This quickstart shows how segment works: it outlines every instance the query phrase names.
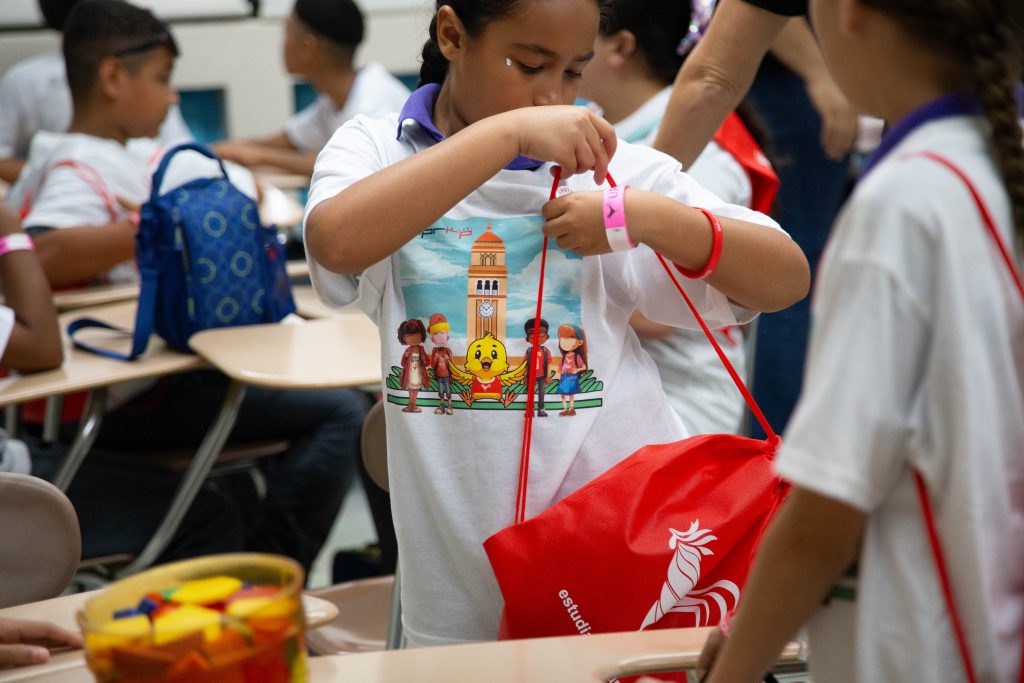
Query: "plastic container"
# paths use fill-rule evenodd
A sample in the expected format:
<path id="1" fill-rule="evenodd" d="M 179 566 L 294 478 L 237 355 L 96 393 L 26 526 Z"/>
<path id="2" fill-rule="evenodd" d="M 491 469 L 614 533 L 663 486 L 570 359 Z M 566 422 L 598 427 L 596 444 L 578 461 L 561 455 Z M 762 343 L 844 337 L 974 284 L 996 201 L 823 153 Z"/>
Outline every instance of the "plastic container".
<path id="1" fill-rule="evenodd" d="M 84 637 L 87 664 L 99 683 L 307 683 L 307 673 L 304 617 L 300 599 L 305 576 L 299 564 L 287 558 L 260 554 L 229 554 L 187 560 L 157 567 L 114 583 L 86 603 L 76 616 Z M 227 601 L 198 597 L 197 604 L 181 607 L 172 592 L 187 583 L 215 577 L 229 577 L 242 582 L 259 596 L 243 603 L 232 590 L 233 600 Z M 139 606 L 148 594 L 159 611 L 162 601 L 170 605 L 165 612 L 115 619 L 114 613 Z M 175 613 L 178 617 L 158 619 Z"/>

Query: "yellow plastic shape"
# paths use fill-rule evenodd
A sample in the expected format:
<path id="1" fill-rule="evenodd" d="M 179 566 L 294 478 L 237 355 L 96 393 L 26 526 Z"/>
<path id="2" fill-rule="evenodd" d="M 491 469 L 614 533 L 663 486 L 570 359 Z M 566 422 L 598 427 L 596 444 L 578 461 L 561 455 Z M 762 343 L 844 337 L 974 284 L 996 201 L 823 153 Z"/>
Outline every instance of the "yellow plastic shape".
<path id="1" fill-rule="evenodd" d="M 88 633 L 88 644 L 90 648 L 104 649 L 125 644 L 148 637 L 151 631 L 150 621 L 144 614 L 126 618 L 112 620 L 105 625 L 101 631 Z"/>
<path id="2" fill-rule="evenodd" d="M 242 587 L 242 583 L 239 579 L 227 576 L 216 576 L 210 578 L 188 581 L 170 595 L 170 600 L 180 604 L 186 604 L 207 605 L 219 602 L 224 602 Z"/>
<path id="3" fill-rule="evenodd" d="M 276 597 L 263 597 L 245 598 L 234 600 L 228 603 L 226 610 L 227 614 L 234 617 L 243 618 L 255 615 L 268 618 L 285 617 L 291 617 L 297 613 L 298 607 L 296 601 L 286 596 L 278 596 Z"/>
<path id="4" fill-rule="evenodd" d="M 202 631 L 207 642 L 217 639 L 221 634 L 221 613 L 215 610 L 196 605 L 183 605 L 177 608 L 161 615 L 153 622 L 154 632 L 154 642 L 159 645 L 178 639 L 195 632 Z"/>

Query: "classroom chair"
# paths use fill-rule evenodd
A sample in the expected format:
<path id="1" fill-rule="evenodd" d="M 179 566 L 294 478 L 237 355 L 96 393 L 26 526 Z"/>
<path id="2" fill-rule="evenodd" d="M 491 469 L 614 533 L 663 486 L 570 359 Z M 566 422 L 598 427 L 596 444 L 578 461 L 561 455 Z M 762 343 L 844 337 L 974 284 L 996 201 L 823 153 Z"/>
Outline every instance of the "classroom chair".
<path id="1" fill-rule="evenodd" d="M 291 445 L 290 441 L 283 439 L 224 445 L 206 478 L 213 478 L 237 472 L 247 472 L 253 479 L 257 489 L 262 494 L 266 487 L 257 467 L 260 459 L 285 453 Z M 134 573 L 148 567 L 151 561 L 133 568 L 131 572 L 125 572 L 139 558 L 130 554 L 117 554 L 91 558 L 84 558 L 78 566 L 74 581 L 77 586 L 85 590 L 97 589 L 127 573 Z M 146 456 L 150 461 L 182 474 L 186 471 L 195 455 L 195 449 L 168 449 L 151 453 Z M 176 524 L 166 529 L 160 530 L 150 542 L 156 545 L 152 549 L 148 547 L 143 551 L 153 558 L 164 550 L 178 528 Z M 180 509 L 187 510 L 191 500 L 179 506 L 170 505 L 166 516 L 176 515 Z"/>
<path id="2" fill-rule="evenodd" d="M 81 550 L 81 538 L 77 516 L 69 500 L 58 488 L 38 477 L 4 472 L 0 474 L 0 608 L 57 597 L 64 590 L 77 568 Z"/>
<path id="3" fill-rule="evenodd" d="M 402 648 L 400 590 L 400 581 L 397 568 L 395 575 L 356 580 L 309 592 L 310 594 L 333 603 L 339 608 L 339 617 L 331 623 L 307 633 L 307 643 L 315 654 L 326 655 Z M 371 479 L 385 491 L 389 490 L 387 462 L 386 428 L 383 402 L 378 402 L 370 410 L 363 425 L 361 437 L 361 457 Z"/>

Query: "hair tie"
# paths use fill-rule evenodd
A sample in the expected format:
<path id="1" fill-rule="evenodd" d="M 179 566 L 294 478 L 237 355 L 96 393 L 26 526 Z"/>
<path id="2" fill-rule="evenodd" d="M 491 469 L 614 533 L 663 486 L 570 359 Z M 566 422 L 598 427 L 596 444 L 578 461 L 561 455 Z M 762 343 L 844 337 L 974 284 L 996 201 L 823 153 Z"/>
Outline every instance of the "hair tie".
<path id="1" fill-rule="evenodd" d="M 717 0 L 691 0 L 691 14 L 687 33 L 682 39 L 677 49 L 677 55 L 683 56 L 702 38 L 706 31 L 716 7 Z"/>

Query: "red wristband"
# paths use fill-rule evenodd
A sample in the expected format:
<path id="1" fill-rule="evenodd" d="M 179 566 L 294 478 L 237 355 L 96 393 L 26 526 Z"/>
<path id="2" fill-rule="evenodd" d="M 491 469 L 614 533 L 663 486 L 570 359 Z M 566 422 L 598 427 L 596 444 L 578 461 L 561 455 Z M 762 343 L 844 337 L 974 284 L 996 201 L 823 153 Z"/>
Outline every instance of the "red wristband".
<path id="1" fill-rule="evenodd" d="M 712 245 L 709 258 L 703 269 L 699 271 L 691 271 L 675 263 L 676 269 L 687 278 L 694 279 L 704 279 L 710 276 L 717 266 L 720 259 L 723 243 L 723 237 L 721 225 L 717 217 L 709 211 L 703 208 L 693 207 L 705 215 L 709 221 L 712 231 Z"/>

